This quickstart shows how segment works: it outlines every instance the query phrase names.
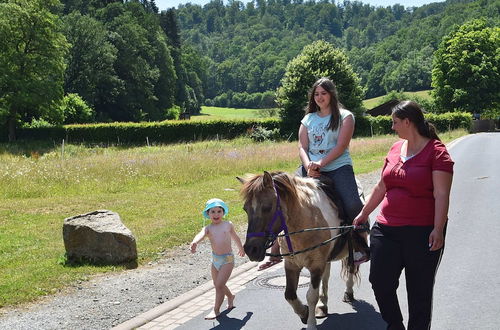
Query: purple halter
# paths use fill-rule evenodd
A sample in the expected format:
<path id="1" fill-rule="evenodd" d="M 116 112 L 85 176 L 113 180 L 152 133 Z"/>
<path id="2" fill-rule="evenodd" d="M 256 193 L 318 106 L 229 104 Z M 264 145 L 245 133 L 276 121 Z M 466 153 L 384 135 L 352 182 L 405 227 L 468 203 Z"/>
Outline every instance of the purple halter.
<path id="1" fill-rule="evenodd" d="M 288 249 L 293 258 L 294 252 L 291 242 L 287 225 L 286 224 L 285 218 L 283 214 L 280 202 L 280 197 L 274 181 L 273 179 L 273 187 L 277 197 L 276 205 L 276 209 L 272 219 L 268 226 L 267 231 L 263 232 L 247 233 L 247 238 L 254 237 L 264 237 L 268 238 L 268 240 L 266 248 L 270 247 L 276 239 L 281 231 L 284 231 Z M 277 233 L 272 232 L 272 227 L 279 216 L 281 223 L 280 227 Z"/>

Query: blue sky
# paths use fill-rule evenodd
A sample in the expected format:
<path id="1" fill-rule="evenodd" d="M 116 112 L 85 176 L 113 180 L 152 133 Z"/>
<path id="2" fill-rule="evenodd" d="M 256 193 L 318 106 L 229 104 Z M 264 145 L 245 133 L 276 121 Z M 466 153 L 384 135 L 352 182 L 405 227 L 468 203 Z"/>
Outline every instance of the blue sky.
<path id="1" fill-rule="evenodd" d="M 398 3 L 406 7 L 415 6 L 417 7 L 426 4 L 437 2 L 441 2 L 444 0 L 360 0 L 364 3 L 368 3 L 374 6 L 391 6 Z M 184 4 L 188 3 L 194 4 L 203 5 L 211 1 L 209 0 L 155 0 L 156 5 L 158 6 L 160 10 L 165 10 L 172 7 L 178 7 L 179 4 Z M 250 1 L 244 0 L 240 0 L 245 3 Z M 227 4 L 228 0 L 224 0 L 224 3 Z"/>

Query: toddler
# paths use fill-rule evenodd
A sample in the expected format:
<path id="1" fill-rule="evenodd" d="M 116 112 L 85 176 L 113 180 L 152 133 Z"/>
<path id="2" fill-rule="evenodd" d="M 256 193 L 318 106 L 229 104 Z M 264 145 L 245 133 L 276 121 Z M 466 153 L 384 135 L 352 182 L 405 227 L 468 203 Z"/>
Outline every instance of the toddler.
<path id="1" fill-rule="evenodd" d="M 242 257 L 245 256 L 241 240 L 235 231 L 233 224 L 229 221 L 224 221 L 223 217 L 227 215 L 228 211 L 227 205 L 220 199 L 215 198 L 207 201 L 204 209 L 202 213 L 204 217 L 211 220 L 211 224 L 204 227 L 201 230 L 194 238 L 190 245 L 190 249 L 193 254 L 196 250 L 197 244 L 206 237 L 209 238 L 212 249 L 212 258 L 211 273 L 216 293 L 214 309 L 204 318 L 208 320 L 215 319 L 220 313 L 220 308 L 226 295 L 228 301 L 228 309 L 234 308 L 234 296 L 226 285 L 229 278 L 234 267 L 234 257 L 230 241 L 234 240 L 238 248 L 238 255 Z"/>

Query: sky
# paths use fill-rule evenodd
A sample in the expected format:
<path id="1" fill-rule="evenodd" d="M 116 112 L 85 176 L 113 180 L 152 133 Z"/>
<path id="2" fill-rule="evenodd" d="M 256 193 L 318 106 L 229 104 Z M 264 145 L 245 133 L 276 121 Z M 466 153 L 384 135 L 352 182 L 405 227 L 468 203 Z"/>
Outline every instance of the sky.
<path id="1" fill-rule="evenodd" d="M 437 2 L 441 2 L 445 0 L 360 0 L 361 2 L 369 4 L 373 6 L 381 6 L 385 7 L 394 5 L 394 4 L 398 3 L 406 7 L 418 7 L 427 4 Z M 175 7 L 177 8 L 179 4 L 184 4 L 189 3 L 194 4 L 203 5 L 210 2 L 210 0 L 155 0 L 156 4 L 160 10 L 165 10 L 169 8 Z M 224 4 L 228 4 L 228 0 L 224 0 Z M 240 0 L 245 3 L 250 1 L 244 0 Z"/>

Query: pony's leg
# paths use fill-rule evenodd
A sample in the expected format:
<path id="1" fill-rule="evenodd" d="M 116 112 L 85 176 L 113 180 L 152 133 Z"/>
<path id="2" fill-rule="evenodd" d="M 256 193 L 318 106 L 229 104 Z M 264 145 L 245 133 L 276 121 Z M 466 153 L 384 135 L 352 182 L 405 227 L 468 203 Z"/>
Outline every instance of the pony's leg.
<path id="1" fill-rule="evenodd" d="M 355 273 L 351 272 L 347 272 L 346 289 L 345 293 L 344 294 L 343 301 L 347 303 L 351 303 L 355 301 L 353 291 L 354 283 Z M 357 270 L 357 268 L 360 266 L 355 266 Z"/>
<path id="2" fill-rule="evenodd" d="M 328 295 L 329 281 L 331 264 L 329 261 L 326 265 L 321 281 L 321 287 L 319 296 L 319 300 L 318 304 L 316 308 L 316 318 L 323 318 L 328 316 Z"/>
<path id="3" fill-rule="evenodd" d="M 304 324 L 307 324 L 308 314 L 308 307 L 304 305 L 297 296 L 297 290 L 300 273 L 301 269 L 295 265 L 285 260 L 286 287 L 285 290 L 285 298 L 292 307 L 294 311 L 301 319 Z"/>
<path id="4" fill-rule="evenodd" d="M 311 278 L 309 287 L 306 295 L 309 309 L 309 313 L 307 321 L 307 330 L 316 329 L 316 322 L 315 311 L 319 298 L 319 288 L 322 277 L 323 276 L 324 268 L 316 268 L 310 270 L 310 274 Z"/>

